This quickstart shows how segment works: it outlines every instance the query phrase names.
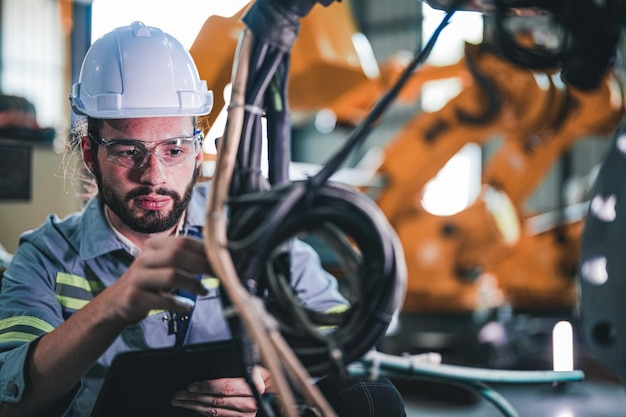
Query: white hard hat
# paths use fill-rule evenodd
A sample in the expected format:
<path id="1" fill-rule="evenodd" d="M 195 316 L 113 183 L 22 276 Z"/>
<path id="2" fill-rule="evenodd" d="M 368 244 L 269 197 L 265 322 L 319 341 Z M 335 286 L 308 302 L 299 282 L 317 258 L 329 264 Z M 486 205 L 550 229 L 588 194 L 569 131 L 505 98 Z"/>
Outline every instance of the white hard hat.
<path id="1" fill-rule="evenodd" d="M 196 116 L 209 114 L 213 103 L 213 93 L 207 89 L 206 81 L 199 79 L 198 71 L 192 57 L 179 41 L 161 30 L 136 21 L 129 26 L 117 28 L 95 41 L 87 52 L 82 65 L 78 82 L 73 85 L 70 97 L 72 107 L 77 113 L 103 119 L 195 115 Z"/>

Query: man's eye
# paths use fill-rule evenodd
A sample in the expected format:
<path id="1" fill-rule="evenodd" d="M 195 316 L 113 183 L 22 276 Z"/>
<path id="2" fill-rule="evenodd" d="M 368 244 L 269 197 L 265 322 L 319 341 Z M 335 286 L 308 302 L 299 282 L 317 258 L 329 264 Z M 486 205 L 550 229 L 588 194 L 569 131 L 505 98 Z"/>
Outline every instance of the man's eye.
<path id="1" fill-rule="evenodd" d="M 180 157 L 185 155 L 188 151 L 184 146 L 174 145 L 171 145 L 163 147 L 162 151 L 164 156 L 170 158 L 175 158 Z"/>
<path id="2" fill-rule="evenodd" d="M 129 157 L 131 157 L 135 156 L 140 153 L 139 152 L 137 149 L 128 149 L 123 152 L 123 154 Z"/>
<path id="3" fill-rule="evenodd" d="M 112 150 L 114 154 L 120 157 L 134 157 L 141 153 L 141 150 L 135 147 L 127 146 L 117 146 L 119 147 L 114 147 Z"/>
<path id="4" fill-rule="evenodd" d="M 179 156 L 183 154 L 184 154 L 184 150 L 180 148 L 172 148 L 168 150 L 168 155 L 173 156 Z"/>

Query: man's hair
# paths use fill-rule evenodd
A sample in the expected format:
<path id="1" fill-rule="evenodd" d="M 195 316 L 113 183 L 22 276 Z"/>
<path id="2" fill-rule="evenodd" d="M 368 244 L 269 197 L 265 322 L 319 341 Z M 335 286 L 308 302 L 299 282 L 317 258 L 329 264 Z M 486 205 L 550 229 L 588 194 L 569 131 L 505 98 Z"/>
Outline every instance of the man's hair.
<path id="1" fill-rule="evenodd" d="M 90 198 L 98 195 L 98 189 L 96 179 L 84 163 L 82 158 L 81 143 L 82 137 L 87 136 L 87 133 L 98 134 L 102 125 L 102 120 L 86 117 L 88 118 L 81 118 L 75 121 L 72 126 L 69 133 L 69 139 L 66 144 L 64 159 L 64 164 L 66 176 L 71 178 L 74 185 L 78 186 L 78 196 L 83 204 Z"/>

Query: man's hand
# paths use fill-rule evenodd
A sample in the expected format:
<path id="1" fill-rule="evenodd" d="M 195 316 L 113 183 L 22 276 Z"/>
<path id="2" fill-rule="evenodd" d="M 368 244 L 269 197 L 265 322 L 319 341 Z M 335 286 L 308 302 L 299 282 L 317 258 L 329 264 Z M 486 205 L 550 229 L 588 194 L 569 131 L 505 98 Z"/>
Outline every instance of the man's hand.
<path id="1" fill-rule="evenodd" d="M 173 293 L 178 289 L 204 296 L 208 291 L 195 276 L 199 274 L 211 274 L 210 267 L 201 241 L 188 237 L 159 237 L 148 240 L 144 248 L 127 270 L 114 284 L 102 293 L 99 297 L 106 297 L 108 304 L 113 310 L 111 314 L 129 323 L 137 322 L 146 316 L 151 309 L 159 309 L 183 312 L 191 311 L 193 304 L 190 300 L 177 296 Z"/>
<path id="2" fill-rule="evenodd" d="M 242 378 L 223 378 L 211 380 L 201 381 L 190 384 L 187 389 L 177 392 L 171 402 L 172 405 L 192 410 L 202 415 L 210 416 L 241 417 L 245 416 L 250 417 L 255 416 L 258 410 L 258 405 L 246 381 Z M 260 394 L 272 392 L 270 375 L 266 369 L 256 366 L 253 371 L 253 380 Z"/>

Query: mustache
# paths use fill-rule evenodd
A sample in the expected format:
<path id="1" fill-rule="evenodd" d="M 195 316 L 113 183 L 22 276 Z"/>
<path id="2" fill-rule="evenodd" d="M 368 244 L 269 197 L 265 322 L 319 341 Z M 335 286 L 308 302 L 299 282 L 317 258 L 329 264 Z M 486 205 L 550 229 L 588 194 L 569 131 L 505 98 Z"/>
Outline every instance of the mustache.
<path id="1" fill-rule="evenodd" d="M 161 187 L 153 190 L 152 188 L 145 186 L 133 190 L 126 194 L 126 200 L 129 201 L 133 199 L 138 197 L 145 196 L 155 193 L 159 195 L 168 196 L 174 199 L 181 199 L 180 195 L 174 191 L 166 189 Z"/>

